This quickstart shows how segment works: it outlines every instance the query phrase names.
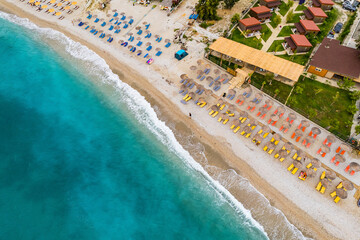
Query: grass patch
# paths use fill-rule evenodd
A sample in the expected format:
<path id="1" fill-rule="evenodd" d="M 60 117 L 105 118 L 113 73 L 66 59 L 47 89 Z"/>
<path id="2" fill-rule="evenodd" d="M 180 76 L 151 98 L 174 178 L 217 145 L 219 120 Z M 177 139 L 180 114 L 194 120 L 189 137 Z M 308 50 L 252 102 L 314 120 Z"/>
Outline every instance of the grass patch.
<path id="1" fill-rule="evenodd" d="M 294 91 L 288 101 L 288 105 L 296 111 L 342 138 L 347 138 L 350 134 L 351 125 L 347 127 L 347 123 L 352 121 L 353 115 L 347 111 L 347 107 L 354 104 L 350 98 L 350 91 L 343 90 L 306 78 L 303 81 L 299 80 L 294 87 L 300 86 L 303 90 L 301 94 L 296 94 L 296 91 Z M 338 99 L 333 99 L 338 91 L 339 95 Z"/>
<path id="2" fill-rule="evenodd" d="M 288 11 L 290 8 L 290 6 L 286 4 L 286 3 L 282 1 L 282 2 L 279 6 L 279 13 L 283 16 L 285 16 Z"/>
<path id="3" fill-rule="evenodd" d="M 289 23 L 295 23 L 300 21 L 300 17 L 304 14 L 302 13 L 297 13 L 293 14 L 293 17 L 288 21 L 286 22 Z"/>
<path id="4" fill-rule="evenodd" d="M 270 19 L 271 20 L 270 24 L 274 29 L 279 25 L 274 22 L 274 18 L 278 15 L 274 12 L 272 12 L 272 15 Z"/>
<path id="5" fill-rule="evenodd" d="M 298 5 L 295 10 L 296 11 L 302 11 L 307 9 L 306 5 L 305 7 L 304 4 L 300 5 Z"/>
<path id="6" fill-rule="evenodd" d="M 294 33 L 290 30 L 295 27 L 293 26 L 284 26 L 281 30 L 277 37 L 282 37 L 291 36 L 289 35 Z"/>
<path id="7" fill-rule="evenodd" d="M 235 41 L 246 45 L 257 49 L 261 49 L 263 45 L 261 42 L 261 40 L 256 38 L 257 37 L 245 38 L 239 30 L 239 29 L 236 28 L 232 33 L 230 36 L 230 39 Z"/>
<path id="8" fill-rule="evenodd" d="M 262 29 L 261 31 L 263 40 L 266 42 L 269 38 L 271 36 L 272 32 L 269 27 L 265 24 L 262 24 Z"/>
<path id="9" fill-rule="evenodd" d="M 318 43 L 321 43 L 324 38 L 325 37 L 326 37 L 329 32 L 333 27 L 339 15 L 338 9 L 334 8 L 331 11 L 326 13 L 329 16 L 325 20 L 321 25 L 318 25 L 320 29 L 320 31 L 316 36 L 312 36 L 311 34 L 307 37 L 311 44 L 314 46 Z"/>
<path id="10" fill-rule="evenodd" d="M 283 51 L 284 49 L 282 45 L 282 43 L 285 41 L 283 40 L 275 40 L 271 45 L 267 51 L 268 52 L 275 52 L 276 50 L 279 51 Z"/>
<path id="11" fill-rule="evenodd" d="M 208 27 L 212 26 L 213 25 L 215 24 L 213 23 L 208 22 L 210 23 L 206 22 L 208 21 L 203 21 L 199 26 L 205 29 Z"/>
<path id="12" fill-rule="evenodd" d="M 290 92 L 292 88 L 292 87 L 279 81 L 273 80 L 271 84 L 271 86 L 269 83 L 265 84 L 262 90 L 263 91 L 269 95 L 273 97 L 274 97 L 275 93 L 275 90 L 278 89 L 279 91 L 278 95 L 275 98 L 280 101 L 280 102 L 285 103 L 286 99 Z M 262 83 L 264 82 L 265 76 L 259 73 L 255 72 L 252 76 L 251 79 L 251 84 L 259 89 L 261 89 Z"/>
<path id="13" fill-rule="evenodd" d="M 350 32 L 350 29 L 353 24 L 355 19 L 356 19 L 357 15 L 356 11 L 355 13 L 352 13 L 351 16 L 349 16 L 348 20 L 345 25 L 343 30 L 340 34 L 338 38 L 338 39 L 342 44 L 343 42 L 346 37 Z"/>
<path id="14" fill-rule="evenodd" d="M 309 58 L 311 51 L 308 52 L 308 53 L 300 55 L 291 55 L 291 56 L 286 54 L 284 55 L 277 55 L 277 56 L 290 61 L 297 63 L 301 65 L 305 65 L 307 62 Z"/>

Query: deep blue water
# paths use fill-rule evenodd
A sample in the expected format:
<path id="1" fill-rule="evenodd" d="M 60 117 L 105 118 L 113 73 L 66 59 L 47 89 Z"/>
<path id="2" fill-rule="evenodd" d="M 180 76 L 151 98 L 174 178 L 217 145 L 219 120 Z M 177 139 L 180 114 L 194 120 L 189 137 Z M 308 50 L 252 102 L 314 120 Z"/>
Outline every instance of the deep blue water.
<path id="1" fill-rule="evenodd" d="M 0 239 L 201 239 L 266 239 L 264 233 L 253 225 L 243 212 L 238 212 L 218 193 L 204 176 L 187 165 L 181 157 L 173 153 L 146 128 L 137 121 L 124 102 L 114 100 L 121 91 L 117 91 L 107 84 L 99 84 L 102 80 L 92 78 L 77 60 L 55 50 L 45 41 L 45 37 L 34 30 L 30 30 L 0 18 L 0 220 Z"/>

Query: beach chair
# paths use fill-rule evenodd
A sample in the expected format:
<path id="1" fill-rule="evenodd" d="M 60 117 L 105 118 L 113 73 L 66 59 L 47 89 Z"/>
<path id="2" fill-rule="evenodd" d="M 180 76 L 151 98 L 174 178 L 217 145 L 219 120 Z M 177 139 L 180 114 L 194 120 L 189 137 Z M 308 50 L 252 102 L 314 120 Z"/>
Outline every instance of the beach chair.
<path id="1" fill-rule="evenodd" d="M 97 35 L 98 31 L 95 31 L 93 35 Z"/>
<path id="2" fill-rule="evenodd" d="M 220 78 L 220 76 L 219 76 L 215 78 L 214 81 L 218 81 Z"/>
<path id="3" fill-rule="evenodd" d="M 169 48 L 171 44 L 169 41 L 165 46 L 167 48 Z"/>
<path id="4" fill-rule="evenodd" d="M 151 45 L 147 47 L 146 50 L 149 51 L 153 48 L 152 47 Z"/>
<path id="5" fill-rule="evenodd" d="M 217 116 L 219 112 L 217 111 L 216 111 L 211 115 L 213 118 Z"/>
<path id="6" fill-rule="evenodd" d="M 99 22 L 99 18 L 97 18 L 93 21 L 96 23 Z"/>
<path id="7" fill-rule="evenodd" d="M 144 56 L 145 59 L 149 54 L 147 52 Z"/>
<path id="8" fill-rule="evenodd" d="M 143 34 L 142 33 L 142 30 L 141 29 L 136 33 L 139 35 Z"/>
<path id="9" fill-rule="evenodd" d="M 270 149 L 268 152 L 269 155 L 271 155 L 274 150 L 275 149 Z"/>
<path id="10" fill-rule="evenodd" d="M 250 138 L 248 137 L 252 134 L 250 133 L 252 132 L 248 133 L 244 136 L 247 138 Z"/>
<path id="11" fill-rule="evenodd" d="M 133 19 L 130 19 L 129 23 L 130 25 L 135 21 Z"/>
<path id="12" fill-rule="evenodd" d="M 126 19 L 126 17 L 127 16 L 123 15 L 120 20 L 122 20 L 122 21 Z"/>
<path id="13" fill-rule="evenodd" d="M 161 37 L 156 41 L 160 43 L 162 39 L 162 37 Z"/>
<path id="14" fill-rule="evenodd" d="M 144 26 L 146 27 L 144 28 L 148 29 L 150 25 L 150 23 Z"/>
<path id="15" fill-rule="evenodd" d="M 226 78 L 223 82 L 223 84 L 226 84 L 229 80 L 229 78 Z M 232 99 L 231 98 L 231 100 L 232 100 Z"/>
<path id="16" fill-rule="evenodd" d="M 294 164 L 292 164 L 286 169 L 291 172 L 294 168 Z"/>
<path id="17" fill-rule="evenodd" d="M 325 186 L 322 186 L 320 190 L 320 193 L 324 194 L 326 189 Z"/>
<path id="18" fill-rule="evenodd" d="M 316 187 L 316 190 L 319 191 L 320 191 L 320 190 L 322 186 L 322 182 L 321 184 L 320 180 Z"/>
<path id="19" fill-rule="evenodd" d="M 117 24 L 118 27 L 122 22 L 119 21 Z"/>
<path id="20" fill-rule="evenodd" d="M 203 81 L 205 79 L 205 75 L 201 77 L 200 81 Z"/>
<path id="21" fill-rule="evenodd" d="M 106 22 L 103 22 L 101 25 L 103 28 L 106 24 Z"/>
<path id="22" fill-rule="evenodd" d="M 123 27 L 125 30 L 128 26 L 128 24 L 125 24 Z"/>
<path id="23" fill-rule="evenodd" d="M 91 26 L 87 26 L 86 28 L 85 26 L 85 30 L 86 30 Z"/>
<path id="24" fill-rule="evenodd" d="M 116 13 L 112 16 L 114 17 L 117 17 L 118 16 L 118 12 L 114 12 Z"/>
<path id="25" fill-rule="evenodd" d="M 265 145 L 263 149 L 263 151 L 267 151 L 268 150 L 268 146 Z"/>
<path id="26" fill-rule="evenodd" d="M 87 17 L 87 19 L 91 19 L 92 17 L 92 15 L 90 13 Z"/>
<path id="27" fill-rule="evenodd" d="M 237 133 L 239 131 L 240 127 L 239 125 L 236 129 L 235 127 L 235 130 L 232 132 Z"/>
<path id="28" fill-rule="evenodd" d="M 108 30 L 112 31 L 114 28 L 114 26 L 112 24 Z"/>
<path id="29" fill-rule="evenodd" d="M 115 19 L 113 17 L 111 20 L 108 21 L 111 22 Z"/>
<path id="30" fill-rule="evenodd" d="M 136 45 L 140 47 L 141 46 L 143 42 L 139 41 Z"/>
<path id="31" fill-rule="evenodd" d="M 338 203 L 340 201 L 340 197 L 336 196 L 336 198 L 334 200 L 335 203 Z"/>
<path id="32" fill-rule="evenodd" d="M 333 191 L 330 195 L 331 197 L 335 197 L 337 195 L 336 192 L 337 191 Z"/>

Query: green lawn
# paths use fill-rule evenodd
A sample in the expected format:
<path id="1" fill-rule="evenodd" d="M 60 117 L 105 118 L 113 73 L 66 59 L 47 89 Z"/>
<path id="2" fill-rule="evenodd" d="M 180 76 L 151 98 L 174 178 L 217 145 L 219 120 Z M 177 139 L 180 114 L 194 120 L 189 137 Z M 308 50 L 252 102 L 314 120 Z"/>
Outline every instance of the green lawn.
<path id="1" fill-rule="evenodd" d="M 347 126 L 346 122 L 352 121 L 353 115 L 346 110 L 348 106 L 354 104 L 350 98 L 349 91 L 342 90 L 307 78 L 304 81 L 300 80 L 294 87 L 300 86 L 303 90 L 301 94 L 298 94 L 294 91 L 289 99 L 288 104 L 290 107 L 327 129 L 342 138 L 347 138 L 350 134 L 350 130 L 351 126 Z M 339 95 L 338 99 L 333 99 L 338 91 Z"/>
<path id="2" fill-rule="evenodd" d="M 265 24 L 260 25 L 262 26 L 262 30 L 261 31 L 263 40 L 266 42 L 269 38 L 271 36 L 272 32 L 269 27 Z"/>
<path id="3" fill-rule="evenodd" d="M 277 37 L 282 37 L 291 36 L 289 35 L 294 33 L 290 30 L 295 27 L 293 26 L 284 26 L 281 30 Z"/>
<path id="4" fill-rule="evenodd" d="M 290 8 L 285 2 L 282 2 L 280 6 L 279 4 L 279 13 L 283 16 L 285 16 L 288 11 Z"/>
<path id="5" fill-rule="evenodd" d="M 285 50 L 284 49 L 282 45 L 282 43 L 285 41 L 283 40 L 274 40 L 274 41 L 271 45 L 267 51 L 268 52 L 272 52 L 277 51 L 277 52 Z"/>
<path id="6" fill-rule="evenodd" d="M 284 103 L 285 103 L 286 99 L 290 92 L 292 87 L 279 81 L 273 80 L 271 84 L 265 84 L 262 90 L 271 96 L 274 96 L 274 93 L 276 89 L 279 89 L 280 91 L 278 95 L 277 94 L 276 99 Z M 260 89 L 261 89 L 262 84 L 264 81 L 264 75 L 260 74 L 255 72 L 251 77 L 251 84 L 256 87 Z"/>
<path id="7" fill-rule="evenodd" d="M 304 65 L 306 64 L 309 58 L 311 52 L 310 50 L 307 54 L 297 55 L 293 56 L 295 55 L 290 56 L 286 54 L 284 55 L 278 55 L 278 57 L 280 57 L 284 59 L 286 59 L 290 61 L 292 61 L 299 64 Z"/>
<path id="8" fill-rule="evenodd" d="M 307 9 L 306 5 L 305 7 L 304 4 L 300 5 L 298 5 L 295 10 L 296 11 L 302 11 Z"/>
<path id="9" fill-rule="evenodd" d="M 274 20 L 274 18 L 278 15 L 274 12 L 272 12 L 272 15 L 270 19 L 271 20 L 270 25 L 275 29 L 278 25 L 279 24 L 275 24 L 273 20 Z"/>
<path id="10" fill-rule="evenodd" d="M 288 23 L 295 23 L 300 21 L 300 16 L 305 15 L 302 13 L 296 13 L 292 16 L 294 17 L 289 21 L 286 22 Z"/>
<path id="11" fill-rule="evenodd" d="M 231 39 L 235 41 L 249 46 L 257 49 L 261 49 L 263 45 L 262 46 L 261 40 L 257 39 L 256 37 L 246 38 L 243 36 L 239 30 L 239 29 L 236 28 L 230 36 L 230 40 Z"/>

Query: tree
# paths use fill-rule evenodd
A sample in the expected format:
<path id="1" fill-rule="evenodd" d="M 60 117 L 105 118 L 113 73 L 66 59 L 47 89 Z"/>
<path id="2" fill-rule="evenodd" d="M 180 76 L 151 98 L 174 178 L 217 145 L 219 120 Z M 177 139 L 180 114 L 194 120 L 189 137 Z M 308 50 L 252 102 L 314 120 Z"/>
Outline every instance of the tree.
<path id="1" fill-rule="evenodd" d="M 338 90 L 334 96 L 333 96 L 332 100 L 333 100 L 331 104 L 329 105 L 331 106 L 339 99 L 339 95 L 340 97 Z"/>
<path id="2" fill-rule="evenodd" d="M 294 14 L 292 9 L 291 11 L 289 11 L 286 17 L 286 19 L 287 23 L 292 22 L 294 17 Z"/>
<path id="3" fill-rule="evenodd" d="M 351 104 L 353 105 L 349 105 L 346 110 L 353 115 L 354 115 L 358 110 L 355 104 Z"/>
<path id="4" fill-rule="evenodd" d="M 356 84 L 352 81 L 353 80 L 346 77 L 342 78 L 344 79 L 338 81 L 337 83 L 339 87 L 340 88 L 345 90 L 349 90 Z"/>
<path id="5" fill-rule="evenodd" d="M 217 15 L 217 9 L 219 2 L 219 0 L 199 0 L 199 1 L 195 7 L 200 19 L 205 20 L 215 20 L 218 18 Z"/>
<path id="6" fill-rule="evenodd" d="M 233 15 L 231 19 L 231 21 L 234 25 L 234 23 L 238 23 L 238 22 L 240 19 L 240 15 L 237 13 Z"/>
<path id="7" fill-rule="evenodd" d="M 358 135 L 360 134 L 360 125 L 356 125 L 358 126 L 355 126 L 355 134 Z"/>
<path id="8" fill-rule="evenodd" d="M 315 81 L 316 80 L 316 76 L 312 74 L 310 77 L 311 80 Z"/>
<path id="9" fill-rule="evenodd" d="M 280 92 L 280 90 L 279 89 L 275 89 L 274 94 L 275 92 L 274 97 L 275 99 L 276 97 Z"/>
<path id="10" fill-rule="evenodd" d="M 266 81 L 264 81 L 263 80 L 262 85 L 260 90 L 262 91 L 264 86 L 266 83 Z"/>
<path id="11" fill-rule="evenodd" d="M 225 4 L 225 8 L 227 9 L 231 9 L 235 4 L 235 3 L 239 1 L 240 0 L 223 0 Z"/>
<path id="12" fill-rule="evenodd" d="M 267 72 L 264 77 L 265 77 L 265 81 L 269 83 L 269 85 L 272 85 L 272 81 L 274 78 L 274 73 L 268 72 Z"/>
<path id="13" fill-rule="evenodd" d="M 289 0 L 287 6 L 288 4 L 289 9 L 290 8 L 293 6 L 294 2 L 295 1 Z"/>
<path id="14" fill-rule="evenodd" d="M 281 17 L 278 15 L 276 15 L 273 19 L 273 21 L 276 26 L 280 24 L 281 22 Z"/>
<path id="15" fill-rule="evenodd" d="M 298 85 L 299 86 L 296 86 L 294 90 L 296 94 L 302 94 L 303 93 L 303 89 L 302 86 Z"/>
<path id="16" fill-rule="evenodd" d="M 351 92 L 350 95 L 351 100 L 356 101 L 359 99 L 360 99 L 360 91 L 356 91 L 358 90 Z"/>

